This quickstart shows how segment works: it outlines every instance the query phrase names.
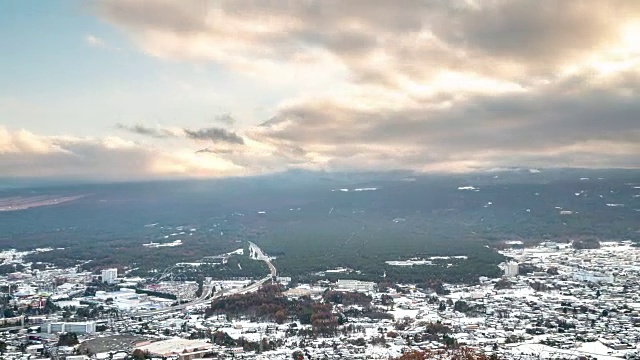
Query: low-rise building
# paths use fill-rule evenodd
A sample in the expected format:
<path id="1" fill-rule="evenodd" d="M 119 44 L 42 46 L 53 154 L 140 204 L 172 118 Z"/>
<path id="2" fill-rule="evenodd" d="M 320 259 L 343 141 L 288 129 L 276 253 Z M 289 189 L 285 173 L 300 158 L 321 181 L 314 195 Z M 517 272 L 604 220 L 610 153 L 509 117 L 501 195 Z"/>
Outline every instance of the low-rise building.
<path id="1" fill-rule="evenodd" d="M 336 284 L 336 290 L 363 291 L 374 291 L 375 287 L 375 282 L 370 282 L 355 280 L 343 279 L 339 279 Z"/>
<path id="2" fill-rule="evenodd" d="M 56 322 L 48 323 L 42 328 L 48 333 L 70 332 L 82 334 L 89 333 L 96 333 L 96 321 L 89 321 L 87 322 Z"/>

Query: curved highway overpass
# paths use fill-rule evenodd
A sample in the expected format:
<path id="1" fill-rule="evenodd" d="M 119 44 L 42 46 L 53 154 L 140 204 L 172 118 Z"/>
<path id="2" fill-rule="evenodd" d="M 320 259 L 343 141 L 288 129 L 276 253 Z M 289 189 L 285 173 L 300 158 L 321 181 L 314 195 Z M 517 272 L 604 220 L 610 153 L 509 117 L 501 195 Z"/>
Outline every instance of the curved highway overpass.
<path id="1" fill-rule="evenodd" d="M 272 263 L 270 258 L 253 242 L 249 242 L 250 250 L 252 254 L 255 254 L 254 259 L 264 261 L 268 266 L 270 274 L 246 287 L 238 289 L 234 289 L 228 292 L 220 291 L 213 293 L 214 284 L 207 284 L 204 286 L 202 295 L 198 298 L 188 303 L 181 304 L 161 309 L 134 313 L 130 314 L 131 317 L 146 317 L 163 313 L 184 309 L 188 307 L 202 305 L 213 299 L 234 294 L 242 294 L 258 290 L 261 286 L 277 275 L 277 270 Z"/>

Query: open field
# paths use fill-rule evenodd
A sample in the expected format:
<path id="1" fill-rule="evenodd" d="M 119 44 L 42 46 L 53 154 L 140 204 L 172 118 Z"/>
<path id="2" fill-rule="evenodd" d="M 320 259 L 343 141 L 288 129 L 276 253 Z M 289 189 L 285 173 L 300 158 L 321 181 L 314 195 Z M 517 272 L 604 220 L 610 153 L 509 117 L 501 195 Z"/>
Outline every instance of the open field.
<path id="1" fill-rule="evenodd" d="M 39 195 L 41 196 L 23 197 L 14 197 L 0 198 L 0 211 L 14 211 L 25 210 L 31 208 L 46 206 L 57 205 L 77 200 L 88 195 L 60 196 L 61 197 L 50 195 Z"/>

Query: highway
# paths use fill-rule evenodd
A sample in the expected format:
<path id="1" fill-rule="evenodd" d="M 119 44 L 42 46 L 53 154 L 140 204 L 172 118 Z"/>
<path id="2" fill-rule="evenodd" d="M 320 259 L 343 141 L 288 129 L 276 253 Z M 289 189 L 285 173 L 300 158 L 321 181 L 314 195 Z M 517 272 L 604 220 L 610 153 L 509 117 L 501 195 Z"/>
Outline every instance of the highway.
<path id="1" fill-rule="evenodd" d="M 257 245 L 252 242 L 249 242 L 250 248 L 251 251 L 256 254 L 255 258 L 259 260 L 265 261 L 265 262 L 268 266 L 270 270 L 270 276 L 276 276 L 277 272 L 275 267 L 271 262 L 270 258 L 266 255 L 263 252 Z"/>
<path id="2" fill-rule="evenodd" d="M 270 281 L 277 273 L 277 271 L 270 259 L 255 243 L 249 242 L 251 254 L 255 254 L 254 259 L 264 261 L 267 265 L 269 269 L 269 275 L 257 281 L 246 287 L 232 290 L 227 292 L 223 291 L 213 292 L 214 285 L 210 284 L 205 284 L 202 295 L 199 298 L 187 303 L 156 310 L 152 310 L 129 314 L 133 317 L 145 317 L 184 309 L 188 307 L 196 306 L 205 304 L 213 299 L 234 294 L 244 294 L 258 290 L 263 284 Z"/>
<path id="3" fill-rule="evenodd" d="M 156 310 L 152 310 L 130 314 L 130 316 L 139 317 L 145 317 L 173 311 L 178 310 L 184 309 L 190 306 L 194 306 L 201 305 L 205 303 L 211 298 L 215 298 L 215 293 L 212 297 L 213 285 L 205 285 L 203 289 L 203 293 L 199 298 L 187 303 L 182 304 L 164 308 Z"/>

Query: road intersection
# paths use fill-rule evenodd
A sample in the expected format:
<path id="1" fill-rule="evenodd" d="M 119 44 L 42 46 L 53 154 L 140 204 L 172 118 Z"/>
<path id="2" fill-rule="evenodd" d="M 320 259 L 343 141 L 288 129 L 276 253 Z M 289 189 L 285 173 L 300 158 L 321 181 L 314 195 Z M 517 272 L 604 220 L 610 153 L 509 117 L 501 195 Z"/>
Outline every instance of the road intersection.
<path id="1" fill-rule="evenodd" d="M 214 292 L 215 285 L 211 284 L 204 284 L 202 295 L 198 298 L 190 302 L 160 309 L 140 312 L 131 314 L 132 317 L 147 317 L 164 313 L 185 309 L 189 307 L 195 307 L 206 304 L 208 302 L 214 299 L 235 294 L 242 294 L 257 291 L 261 286 L 270 281 L 276 276 L 277 270 L 272 263 L 270 258 L 253 242 L 249 242 L 250 250 L 253 255 L 254 259 L 264 261 L 267 265 L 269 269 L 269 275 L 255 282 L 248 286 L 242 288 L 229 290 L 230 291 L 221 290 Z"/>

